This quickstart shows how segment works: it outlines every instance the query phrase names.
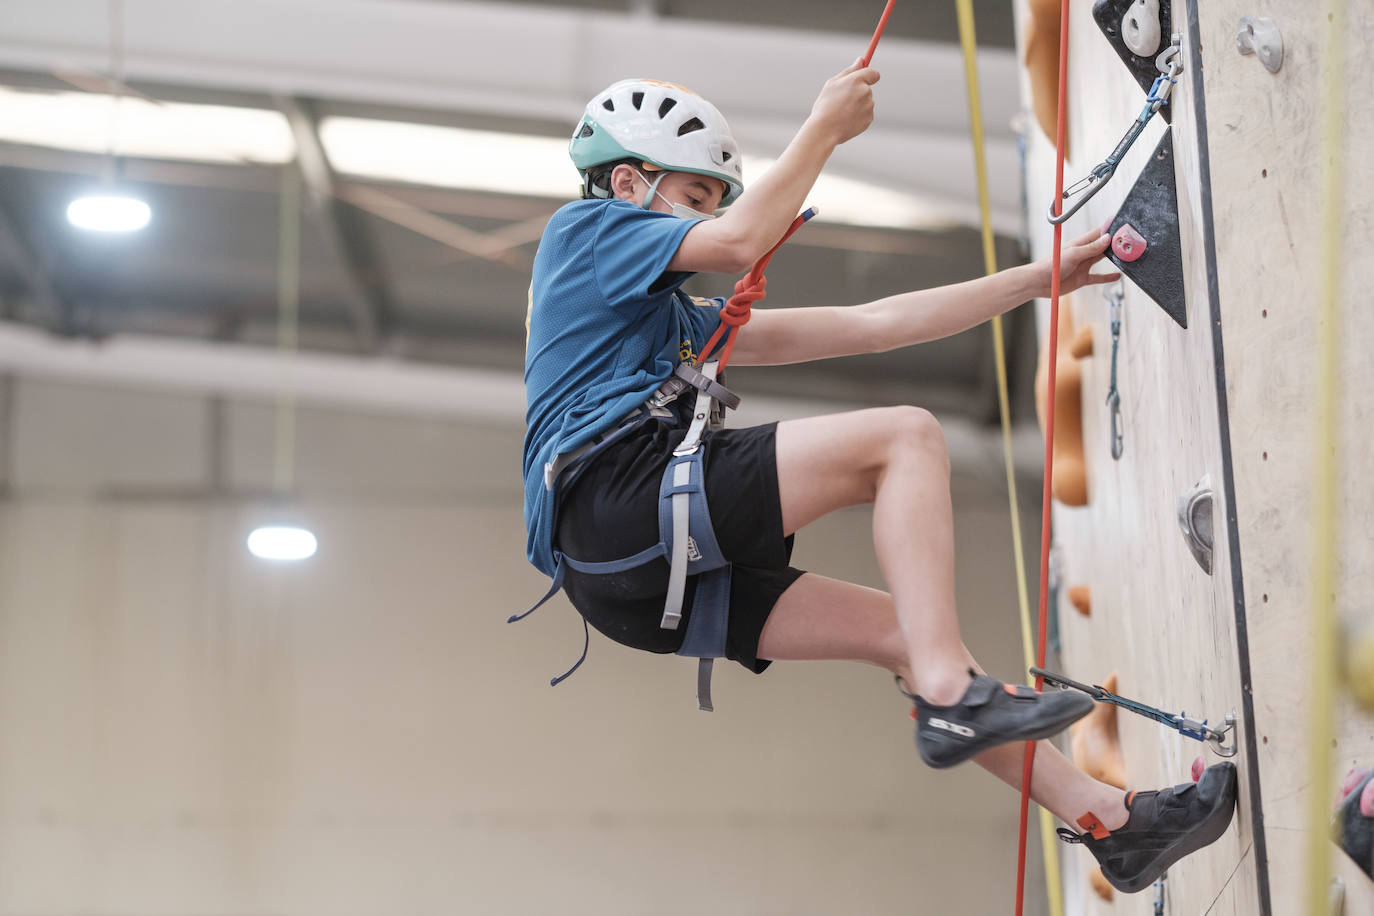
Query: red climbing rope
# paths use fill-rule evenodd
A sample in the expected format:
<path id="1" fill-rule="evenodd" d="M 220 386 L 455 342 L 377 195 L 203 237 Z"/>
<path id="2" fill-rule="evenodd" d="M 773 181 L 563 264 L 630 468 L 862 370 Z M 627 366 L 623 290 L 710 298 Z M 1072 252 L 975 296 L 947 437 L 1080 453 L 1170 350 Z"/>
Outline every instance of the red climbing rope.
<path id="1" fill-rule="evenodd" d="M 1059 314 L 1062 224 L 1054 224 L 1052 250 L 1051 305 L 1049 327 L 1044 465 L 1037 647 L 1037 668 L 1045 666 L 1048 603 L 1049 555 L 1051 540 L 1051 493 L 1055 413 Z M 1069 24 L 1069 0 L 1061 0 L 1060 47 L 1056 144 L 1056 184 L 1054 211 L 1056 216 L 1062 211 L 1063 199 L 1066 127 Z M 1023 915 L 1027 844 L 1028 810 L 1036 743 L 1027 741 L 1024 755 L 1020 807 L 1016 916 Z M 1039 691 L 1044 681 L 1037 674 L 1034 687 Z"/>
<path id="2" fill-rule="evenodd" d="M 861 67 L 868 67 L 871 60 L 897 0 L 888 0 L 884 10 L 881 16 L 874 34 L 865 53 L 860 61 Z"/>
<path id="3" fill-rule="evenodd" d="M 797 216 L 779 241 L 764 255 L 758 260 L 748 274 L 736 283 L 734 292 L 720 313 L 721 323 L 702 349 L 697 361 L 698 365 L 703 364 L 716 345 L 727 333 L 718 363 L 718 371 L 723 371 L 728 363 L 738 334 L 732 330 L 742 326 L 750 320 L 752 305 L 766 296 L 766 279 L 764 272 L 768 263 L 781 246 L 807 221 L 817 213 L 816 208 L 810 208 Z"/>
<path id="4" fill-rule="evenodd" d="M 697 360 L 698 365 L 704 363 L 720 340 L 725 337 L 718 363 L 718 372 L 726 368 L 738 334 L 735 330 L 750 321 L 752 305 L 766 296 L 765 268 L 778 249 L 807 221 L 817 214 L 816 208 L 811 208 L 798 215 L 780 240 L 758 260 L 748 274 L 736 283 L 735 290 L 721 312 L 721 324 L 702 349 Z M 865 53 L 859 62 L 860 67 L 868 67 L 897 0 L 888 0 Z"/>

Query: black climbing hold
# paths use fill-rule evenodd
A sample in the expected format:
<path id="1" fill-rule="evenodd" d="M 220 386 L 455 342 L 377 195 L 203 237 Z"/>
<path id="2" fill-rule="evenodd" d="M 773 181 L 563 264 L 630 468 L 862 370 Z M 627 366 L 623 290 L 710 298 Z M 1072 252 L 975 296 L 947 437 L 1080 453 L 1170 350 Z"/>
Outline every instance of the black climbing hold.
<path id="1" fill-rule="evenodd" d="M 1139 0 L 1097 0 L 1093 6 L 1093 16 L 1102 32 L 1143 90 L 1149 92 L 1156 78 L 1161 75 L 1155 62 L 1156 56 L 1170 47 L 1172 33 L 1171 0 L 1147 0 L 1143 3 Z M 1148 55 L 1138 55 L 1127 45 L 1122 27 L 1127 15 L 1132 13 L 1153 15 L 1157 4 L 1160 41 L 1158 48 Z M 1159 113 L 1167 123 L 1171 123 L 1171 105 L 1164 105 Z"/>
<path id="2" fill-rule="evenodd" d="M 1113 247 L 1107 253 L 1124 274 L 1152 298 L 1182 327 L 1187 328 L 1187 317 L 1171 127 L 1166 130 L 1149 161 L 1109 225 L 1108 233 L 1115 237 L 1120 229 L 1128 224 L 1145 240 L 1145 252 L 1131 251 L 1129 260 Z"/>

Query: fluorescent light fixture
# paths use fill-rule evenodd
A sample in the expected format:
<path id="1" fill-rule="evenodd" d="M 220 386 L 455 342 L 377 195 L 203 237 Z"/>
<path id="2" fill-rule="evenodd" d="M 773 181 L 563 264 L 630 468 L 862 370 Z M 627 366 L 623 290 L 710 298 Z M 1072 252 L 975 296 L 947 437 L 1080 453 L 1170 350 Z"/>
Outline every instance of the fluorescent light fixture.
<path id="1" fill-rule="evenodd" d="M 0 88 L 0 140 L 82 152 L 163 159 L 231 163 L 237 162 L 279 164 L 293 160 L 296 149 L 289 125 L 282 113 L 273 110 L 216 105 L 157 102 L 126 96 L 117 99 L 111 94 L 72 92 L 42 92 Z"/>
<path id="2" fill-rule="evenodd" d="M 248 535 L 247 544 L 249 551 L 255 556 L 262 559 L 290 561 L 306 559 L 314 555 L 317 549 L 317 540 L 314 534 L 304 528 L 283 526 L 267 526 L 257 528 Z"/>
<path id="3" fill-rule="evenodd" d="M 73 225 L 86 230 L 105 232 L 129 232 L 144 228 L 151 219 L 151 210 L 144 201 L 124 196 L 86 196 L 73 201 L 67 208 L 67 218 Z"/>
<path id="4" fill-rule="evenodd" d="M 567 157 L 567 139 L 349 117 L 325 117 L 320 128 L 321 141 L 333 166 L 339 172 L 361 178 L 459 189 L 567 199 L 577 192 L 578 179 Z M 889 191 L 871 183 L 835 175 L 822 175 L 806 201 L 819 207 L 818 221 L 863 226 L 909 229 L 949 223 L 946 213 L 909 194 Z M 745 179 L 755 181 L 776 160 L 745 156 Z"/>
<path id="5" fill-rule="evenodd" d="M 568 139 L 359 118 L 328 117 L 320 125 L 320 137 L 333 167 L 342 173 L 369 178 L 426 185 L 524 195 L 569 198 L 576 195 L 580 182 L 568 156 Z"/>
<path id="6" fill-rule="evenodd" d="M 833 174 L 821 174 L 806 199 L 806 205 L 818 207 L 816 222 L 897 229 L 926 229 L 952 224 L 946 211 L 923 201 L 914 195 L 890 190 L 868 182 Z M 744 156 L 745 177 L 754 181 L 774 164 L 775 160 L 749 156 Z"/>
<path id="7" fill-rule="evenodd" d="M 0 140 L 98 154 L 205 162 L 282 164 L 292 161 L 297 153 L 290 127 L 283 114 L 271 109 L 154 101 L 96 93 L 31 91 L 0 87 Z M 366 118 L 326 117 L 319 126 L 320 137 L 333 169 L 354 177 L 429 186 L 571 200 L 580 182 L 567 156 L 568 139 Z M 872 183 L 827 173 L 819 178 L 807 202 L 819 206 L 818 222 L 903 229 L 950 224 L 949 214 L 911 194 L 891 191 Z M 746 180 L 755 181 L 775 160 L 745 156 Z"/>

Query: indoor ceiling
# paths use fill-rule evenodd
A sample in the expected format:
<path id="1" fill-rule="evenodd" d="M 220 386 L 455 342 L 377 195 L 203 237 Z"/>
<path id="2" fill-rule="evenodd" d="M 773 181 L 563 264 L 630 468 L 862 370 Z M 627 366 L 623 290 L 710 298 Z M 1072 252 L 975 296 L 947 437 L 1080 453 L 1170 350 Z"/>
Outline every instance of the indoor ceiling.
<path id="1" fill-rule="evenodd" d="M 776 157 L 824 79 L 863 50 L 883 3 L 694 0 L 472 3 L 465 0 L 127 0 L 117 3 L 113 44 L 109 0 L 0 1 L 0 83 L 17 100 L 43 103 L 24 118 L 60 121 L 0 142 L 0 318 L 73 337 L 149 334 L 271 346 L 277 341 L 283 233 L 298 199 L 302 218 L 299 254 L 300 347 L 334 353 L 520 372 L 529 267 L 543 221 L 575 192 L 576 174 L 566 165 L 567 194 L 531 183 L 515 192 L 481 167 L 454 176 L 394 178 L 349 165 L 330 125 L 425 125 L 467 138 L 532 137 L 561 144 L 587 97 L 614 78 L 642 72 L 690 83 L 726 111 L 746 151 Z M 884 72 L 875 127 L 836 152 L 831 171 L 850 182 L 830 191 L 858 214 L 809 226 L 783 249 L 770 266 L 768 306 L 847 304 L 977 276 L 984 269 L 953 4 L 899 3 L 874 63 Z M 980 330 L 898 353 L 799 367 L 736 370 L 736 388 L 856 403 L 914 402 L 984 421 L 995 414 L 990 334 Z M 1011 122 L 1019 108 L 1009 3 L 976 2 L 999 261 L 1009 265 L 1019 257 L 1019 164 Z M 67 224 L 65 205 L 113 176 L 149 203 L 155 216 L 146 229 L 130 235 L 90 234 Z M 203 112 L 271 113 L 287 151 L 280 162 L 250 146 L 247 128 L 226 127 Z M 1014 382 L 1023 415 L 1034 353 L 1032 316 L 1016 314 L 1011 322 Z M 128 106 L 146 106 L 152 119 L 140 129 L 135 107 L 121 108 L 123 120 L 65 113 L 72 94 L 106 95 L 119 85 Z M 120 124 L 125 145 L 151 130 L 148 148 L 113 158 L 103 152 Z M 727 295 L 734 278 L 702 275 L 689 288 L 699 294 Z M 911 205 L 890 219 L 880 215 L 894 201 Z M 65 140 L 33 139 L 52 126 Z M 386 139 L 399 157 L 411 141 Z"/>

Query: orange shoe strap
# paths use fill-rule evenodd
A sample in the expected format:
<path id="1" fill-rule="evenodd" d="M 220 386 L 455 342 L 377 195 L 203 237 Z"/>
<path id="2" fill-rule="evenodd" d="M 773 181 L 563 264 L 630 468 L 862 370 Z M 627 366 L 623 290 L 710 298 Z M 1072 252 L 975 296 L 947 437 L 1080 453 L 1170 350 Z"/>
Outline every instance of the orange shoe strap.
<path id="1" fill-rule="evenodd" d="M 1096 815 L 1089 811 L 1079 818 L 1077 821 L 1078 826 L 1084 831 L 1090 834 L 1094 839 L 1101 840 L 1110 836 L 1110 832 L 1102 823 Z"/>

